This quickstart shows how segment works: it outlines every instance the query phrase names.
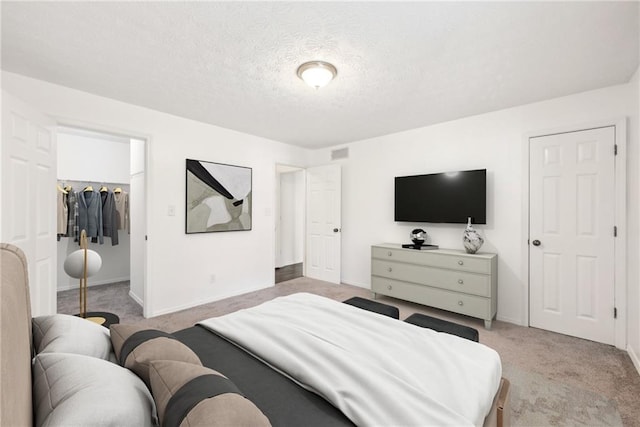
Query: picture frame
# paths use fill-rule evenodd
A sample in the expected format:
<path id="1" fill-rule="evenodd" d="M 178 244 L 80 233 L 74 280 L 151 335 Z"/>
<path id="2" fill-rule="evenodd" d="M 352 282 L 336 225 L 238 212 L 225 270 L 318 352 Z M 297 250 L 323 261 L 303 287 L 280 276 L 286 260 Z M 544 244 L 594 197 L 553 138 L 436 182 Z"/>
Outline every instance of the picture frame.
<path id="1" fill-rule="evenodd" d="M 185 175 L 186 177 L 185 234 L 233 231 L 248 231 L 252 229 L 252 169 L 248 167 L 191 159 L 186 159 Z"/>

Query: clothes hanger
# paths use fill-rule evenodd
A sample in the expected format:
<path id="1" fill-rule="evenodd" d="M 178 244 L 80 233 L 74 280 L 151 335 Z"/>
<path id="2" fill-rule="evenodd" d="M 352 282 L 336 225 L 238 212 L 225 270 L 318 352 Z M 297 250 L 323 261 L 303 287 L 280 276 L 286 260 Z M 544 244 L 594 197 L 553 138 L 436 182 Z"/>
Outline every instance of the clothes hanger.
<path id="1" fill-rule="evenodd" d="M 119 187 L 117 187 L 112 191 L 115 193 L 121 193 L 122 191 L 123 190 Z"/>
<path id="2" fill-rule="evenodd" d="M 93 192 L 93 188 L 90 184 L 89 186 L 85 187 L 83 191 L 86 192 Z"/>
<path id="3" fill-rule="evenodd" d="M 66 185 L 65 187 L 64 185 L 64 190 L 68 192 L 73 190 L 73 187 L 70 185 Z"/>
<path id="4" fill-rule="evenodd" d="M 59 184 L 57 184 L 57 189 L 61 192 L 65 194 L 68 194 L 68 191 Z"/>
<path id="5" fill-rule="evenodd" d="M 99 191 L 102 192 L 108 192 L 108 188 L 107 187 L 103 185 L 103 187 L 102 185 Z"/>

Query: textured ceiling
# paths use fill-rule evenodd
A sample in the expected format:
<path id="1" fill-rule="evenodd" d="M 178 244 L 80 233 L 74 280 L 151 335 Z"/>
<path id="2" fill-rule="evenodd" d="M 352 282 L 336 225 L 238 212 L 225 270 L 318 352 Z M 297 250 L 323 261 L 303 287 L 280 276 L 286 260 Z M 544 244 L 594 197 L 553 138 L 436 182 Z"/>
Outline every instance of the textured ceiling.
<path id="1" fill-rule="evenodd" d="M 135 2 L 1 2 L 2 25 L 2 68 L 8 71 L 235 130 L 305 147 L 322 147 L 368 138 L 592 89 L 628 82 L 639 64 L 639 2 Z M 338 77 L 329 86 L 315 91 L 296 78 L 296 66 L 310 60 L 326 60 L 338 68 Z"/>

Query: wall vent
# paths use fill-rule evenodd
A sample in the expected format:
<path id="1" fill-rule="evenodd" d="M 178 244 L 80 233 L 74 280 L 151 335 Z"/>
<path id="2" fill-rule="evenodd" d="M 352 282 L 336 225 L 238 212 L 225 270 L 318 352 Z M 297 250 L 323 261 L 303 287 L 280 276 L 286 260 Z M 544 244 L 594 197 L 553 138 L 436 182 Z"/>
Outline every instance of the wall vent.
<path id="1" fill-rule="evenodd" d="M 331 160 L 345 159 L 348 158 L 349 153 L 348 148 L 336 149 L 338 150 L 332 150 L 331 155 Z"/>

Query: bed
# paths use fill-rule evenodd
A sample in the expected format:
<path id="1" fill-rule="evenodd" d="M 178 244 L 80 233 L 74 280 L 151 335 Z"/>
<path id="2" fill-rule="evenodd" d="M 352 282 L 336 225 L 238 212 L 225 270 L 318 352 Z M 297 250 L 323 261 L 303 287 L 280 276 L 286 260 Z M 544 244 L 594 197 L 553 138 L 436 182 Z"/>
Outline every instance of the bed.
<path id="1" fill-rule="evenodd" d="M 169 334 L 159 331 L 142 330 L 134 325 L 113 325 L 111 331 L 74 316 L 54 315 L 31 319 L 26 261 L 20 249 L 3 243 L 1 249 L 1 386 L 0 425 L 61 425 L 70 424 L 119 425 L 168 425 L 327 426 L 408 424 L 509 426 L 509 384 L 501 375 L 490 348 L 447 334 L 440 334 L 351 306 L 302 293 L 234 314 L 205 320 L 192 327 Z M 411 359 L 420 362 L 420 366 L 439 366 L 443 359 L 452 359 L 452 365 L 434 370 L 413 369 Z M 431 348 L 414 342 L 430 335 L 446 335 Z M 414 343 L 395 352 L 389 336 L 397 336 Z M 472 409 L 451 409 L 449 398 L 469 403 Z M 387 366 L 395 364 L 394 378 L 387 378 Z M 436 376 L 461 377 L 462 381 L 443 381 Z M 446 352 L 450 345 L 462 350 L 458 356 Z M 293 331 L 283 332 L 286 324 L 293 324 Z M 319 347 L 311 342 L 316 334 Z M 346 329 L 353 329 L 355 333 L 347 336 Z M 431 407 L 445 407 L 433 413 Z M 475 359 L 488 359 L 488 365 Z M 288 315 L 298 316 L 294 323 Z"/>

